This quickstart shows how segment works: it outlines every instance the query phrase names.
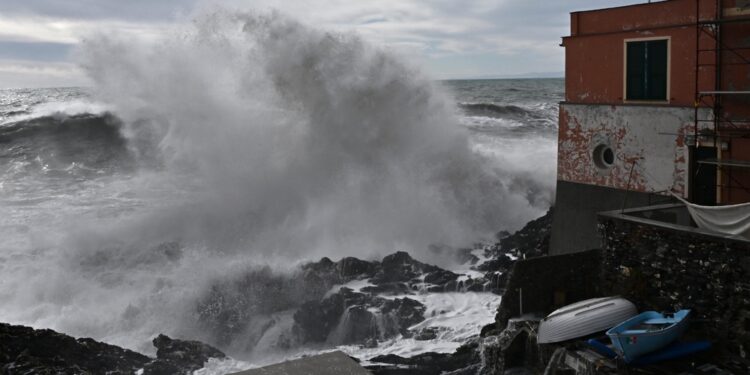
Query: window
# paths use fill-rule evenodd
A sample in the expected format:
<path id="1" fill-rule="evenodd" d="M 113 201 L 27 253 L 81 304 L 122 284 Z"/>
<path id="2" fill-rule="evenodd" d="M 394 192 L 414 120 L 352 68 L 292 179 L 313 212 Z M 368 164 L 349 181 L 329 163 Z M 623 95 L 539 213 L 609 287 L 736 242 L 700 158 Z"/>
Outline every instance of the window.
<path id="1" fill-rule="evenodd" d="M 668 69 L 668 39 L 659 39 L 656 40 L 626 41 L 626 100 L 639 101 L 667 101 Z"/>

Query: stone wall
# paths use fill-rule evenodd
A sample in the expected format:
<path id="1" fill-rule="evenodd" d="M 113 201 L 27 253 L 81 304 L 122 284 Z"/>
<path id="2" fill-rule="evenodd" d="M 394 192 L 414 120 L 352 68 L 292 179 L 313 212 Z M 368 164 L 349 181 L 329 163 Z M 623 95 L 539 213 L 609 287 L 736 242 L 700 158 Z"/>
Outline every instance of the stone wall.
<path id="1" fill-rule="evenodd" d="M 493 328 L 483 330 L 482 357 L 481 375 L 495 375 L 502 374 L 509 368 L 522 366 L 528 368 L 543 371 L 555 347 L 548 345 L 537 345 L 535 333 L 538 325 L 538 320 L 557 308 L 585 299 L 601 296 L 600 284 L 601 250 L 590 250 L 583 252 L 533 258 L 517 261 L 511 270 Z M 522 313 L 530 316 L 516 320 Z M 523 306 L 521 306 L 521 289 L 523 297 Z"/>
<path id="2" fill-rule="evenodd" d="M 534 313 L 544 316 L 557 308 L 581 300 L 601 296 L 598 281 L 600 266 L 600 250 L 591 250 L 583 252 L 527 259 L 516 262 L 509 277 L 496 318 L 496 328 L 501 329 L 505 328 L 510 317 L 519 316 L 521 312 L 525 314 Z M 521 307 L 520 298 L 523 294 L 523 302 Z"/>
<path id="3" fill-rule="evenodd" d="M 603 237 L 602 284 L 603 291 L 608 294 L 620 294 L 634 302 L 640 310 L 672 311 L 682 308 L 693 309 L 693 320 L 691 333 L 699 338 L 710 339 L 720 346 L 736 354 L 742 354 L 750 348 L 750 241 L 733 237 L 717 235 L 694 228 L 663 223 L 619 213 L 608 212 L 599 215 L 599 230 Z"/>

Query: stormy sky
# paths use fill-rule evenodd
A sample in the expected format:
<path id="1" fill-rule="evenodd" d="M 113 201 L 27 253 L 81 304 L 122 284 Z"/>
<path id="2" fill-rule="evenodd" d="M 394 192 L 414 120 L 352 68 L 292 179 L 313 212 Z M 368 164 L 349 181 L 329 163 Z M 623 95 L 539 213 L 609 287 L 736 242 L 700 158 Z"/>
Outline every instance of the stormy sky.
<path id="1" fill-rule="evenodd" d="M 0 88 L 71 86 L 87 85 L 87 80 L 77 66 L 73 52 L 80 41 L 95 33 L 114 33 L 140 38 L 153 38 L 175 23 L 188 21 L 197 10 L 219 6 L 231 9 L 267 11 L 271 9 L 279 10 L 313 26 L 344 32 L 355 32 L 371 42 L 392 49 L 424 66 L 437 79 L 515 76 L 534 76 L 561 75 L 564 68 L 563 48 L 559 47 L 560 37 L 569 34 L 569 12 L 646 2 L 631 0 L 565 0 L 557 1 L 535 0 L 380 0 L 376 1 L 354 0 L 31 0 L 1 0 L 0 5 Z"/>

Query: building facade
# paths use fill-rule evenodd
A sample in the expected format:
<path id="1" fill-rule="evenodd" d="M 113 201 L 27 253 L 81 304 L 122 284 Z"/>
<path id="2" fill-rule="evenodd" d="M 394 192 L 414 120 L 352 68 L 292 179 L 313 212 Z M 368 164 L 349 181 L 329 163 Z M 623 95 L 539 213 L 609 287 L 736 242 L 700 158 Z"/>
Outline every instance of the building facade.
<path id="1" fill-rule="evenodd" d="M 556 207 L 551 240 L 551 254 L 558 254 L 582 251 L 602 246 L 597 230 L 597 212 L 644 206 L 671 200 L 672 193 L 695 203 L 708 205 L 750 202 L 750 0 L 669 0 L 659 2 L 572 13 L 570 35 L 562 38 L 566 56 L 565 101 L 560 103 Z"/>

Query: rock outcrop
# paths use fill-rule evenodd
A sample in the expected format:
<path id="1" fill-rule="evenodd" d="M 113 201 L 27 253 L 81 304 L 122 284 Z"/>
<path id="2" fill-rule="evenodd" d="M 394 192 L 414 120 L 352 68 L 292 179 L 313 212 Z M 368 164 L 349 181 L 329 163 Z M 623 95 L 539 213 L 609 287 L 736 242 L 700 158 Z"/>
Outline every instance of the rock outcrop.
<path id="1" fill-rule="evenodd" d="M 478 346 L 478 342 L 470 342 L 458 348 L 455 352 L 450 354 L 429 352 L 406 358 L 391 354 L 379 356 L 370 359 L 369 361 L 376 364 L 365 367 L 375 375 L 425 375 L 440 374 L 465 375 L 476 374 L 479 369 L 481 362 L 479 355 Z"/>
<path id="2" fill-rule="evenodd" d="M 29 327 L 11 325 L 0 322 L 0 372 L 5 374 L 94 374 L 115 373 L 130 374 L 141 368 L 152 359 L 147 356 L 111 345 L 95 341 L 89 338 L 75 338 L 47 329 L 36 330 Z"/>
<path id="3" fill-rule="evenodd" d="M 144 375 L 161 375 L 188 374 L 203 367 L 209 358 L 224 358 L 225 354 L 215 348 L 197 341 L 174 340 L 164 335 L 160 335 L 152 341 L 157 349 L 157 358 L 151 358 L 142 354 L 88 338 L 76 338 L 47 329 L 38 330 L 28 327 L 0 323 L 0 373 L 9 375 L 24 374 L 132 374 L 141 369 Z"/>
<path id="4" fill-rule="evenodd" d="M 419 302 L 409 298 L 403 298 L 387 299 L 369 294 L 355 292 L 348 288 L 341 288 L 338 292 L 320 301 L 305 303 L 294 315 L 295 325 L 293 330 L 307 342 L 328 342 L 335 345 L 371 343 L 400 334 L 406 336 L 410 335 L 407 328 L 424 320 L 425 307 Z"/>
<path id="5" fill-rule="evenodd" d="M 424 305 L 407 296 L 424 292 L 489 291 L 500 293 L 498 280 L 503 271 L 493 263 L 485 263 L 481 268 L 490 278 L 471 278 L 416 260 L 405 252 L 396 252 L 385 257 L 380 261 L 368 261 L 346 256 L 337 262 L 327 258 L 302 265 L 293 274 L 278 274 L 266 268 L 252 270 L 240 276 L 215 283 L 198 305 L 199 320 L 213 335 L 210 340 L 221 345 L 228 345 L 238 336 L 251 345 L 261 338 L 247 339 L 248 335 L 262 335 L 264 331 L 252 331 L 248 328 L 260 326 L 255 321 L 282 311 L 296 310 L 294 317 L 293 337 L 283 342 L 310 343 L 323 343 L 370 344 L 399 335 L 409 336 L 408 327 L 423 320 Z M 476 256 L 464 250 L 455 252 L 474 264 Z M 363 286 L 356 290 L 340 287 L 354 281 L 361 282 Z M 507 258 L 499 262 L 504 265 L 511 259 Z"/>
<path id="6" fill-rule="evenodd" d="M 157 359 L 152 361 L 145 366 L 143 375 L 158 375 L 181 374 L 187 374 L 204 367 L 205 363 L 211 358 L 226 358 L 225 354 L 217 349 L 204 343 L 197 341 L 176 340 L 172 339 L 165 335 L 161 334 L 152 341 L 157 350 Z"/>

